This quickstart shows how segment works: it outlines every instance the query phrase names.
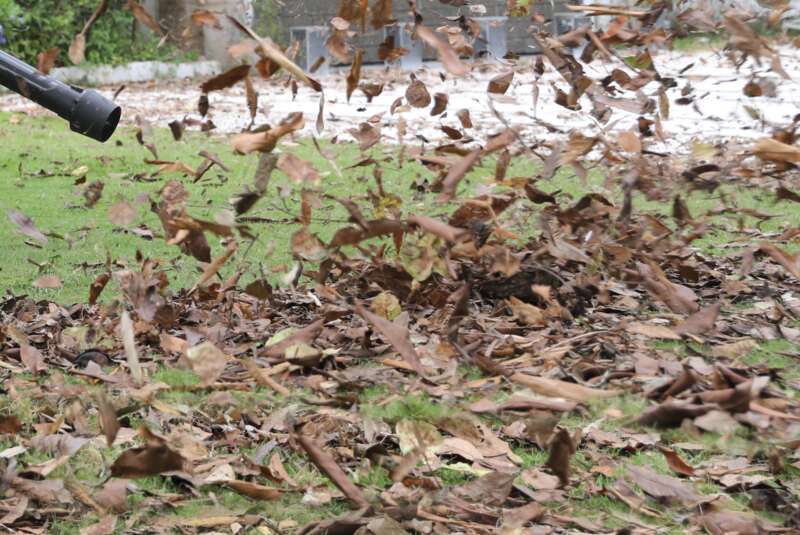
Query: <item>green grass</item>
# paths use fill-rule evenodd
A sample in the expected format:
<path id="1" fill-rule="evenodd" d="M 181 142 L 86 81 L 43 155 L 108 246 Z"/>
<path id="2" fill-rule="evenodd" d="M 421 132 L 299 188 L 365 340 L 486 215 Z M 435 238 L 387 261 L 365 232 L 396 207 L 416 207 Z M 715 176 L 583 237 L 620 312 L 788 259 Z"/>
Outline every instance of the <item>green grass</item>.
<path id="1" fill-rule="evenodd" d="M 143 182 L 132 177 L 154 171 L 142 161 L 150 155 L 134 141 L 131 129 L 122 129 L 117 138 L 123 145 L 100 145 L 73 134 L 59 120 L 23 118 L 17 125 L 8 114 L 0 114 L 0 138 L 9 157 L 0 164 L 0 210 L 15 209 L 33 218 L 38 228 L 51 236 L 48 245 L 32 248 L 5 217 L 0 216 L 0 232 L 9 260 L 0 266 L 0 289 L 64 303 L 85 301 L 90 282 L 104 270 L 107 257 L 116 262 L 115 270 L 135 263 L 136 252 L 165 261 L 173 289 L 192 285 L 199 275 L 197 263 L 159 237 L 149 242 L 112 226 L 106 212 L 120 197 L 132 202 L 141 195 L 157 199 L 157 192 L 168 178 L 181 180 L 191 193 L 190 214 L 209 220 L 229 206 L 228 199 L 251 183 L 258 158 L 233 156 L 225 138 L 192 133 L 176 144 L 165 130 L 155 129 L 161 159 L 180 160 L 195 168 L 202 159 L 196 154 L 202 149 L 218 154 L 231 169 L 227 174 L 213 169 L 199 185 L 178 175 Z M 415 211 L 445 216 L 453 205 L 437 205 L 415 196 L 411 184 L 435 178 L 429 170 L 409 161 L 397 168 L 395 148 L 379 146 L 363 156 L 352 144 L 326 145 L 322 149 L 335 156 L 339 173 L 308 142 L 283 147 L 311 162 L 320 170 L 325 191 L 334 196 L 357 197 L 376 190 L 371 168 L 346 169 L 367 156 L 385 160 L 383 183 L 388 195 L 364 212 L 367 217 L 382 217 L 388 204 L 400 206 L 401 216 Z M 598 491 L 623 476 L 626 464 L 642 465 L 668 476 L 671 471 L 657 448 L 643 448 L 618 451 L 613 448 L 581 449 L 572 460 L 575 475 L 565 502 L 548 504 L 554 511 L 589 519 L 611 531 L 625 526 L 627 517 L 639 522 L 655 523 Z M 173 365 L 161 365 L 151 378 L 175 389 L 157 392 L 156 400 L 178 409 L 187 421 L 202 413 L 221 423 L 247 412 L 264 417 L 288 405 L 313 412 L 319 407 L 304 404 L 301 389 L 286 399 L 265 388 L 232 393 L 233 406 L 220 408 L 206 403 L 209 392 L 194 388 L 200 379 L 192 372 Z M 268 193 L 249 215 L 281 222 L 251 225 L 258 239 L 247 255 L 235 258 L 249 269 L 242 282 L 246 282 L 262 269 L 274 282 L 294 261 L 288 245 L 299 209 L 299 188 L 279 172 L 275 174 Z M 339 499 L 318 508 L 302 504 L 302 493 L 288 492 L 277 502 L 256 502 L 225 488 L 213 486 L 150 515 L 148 521 L 167 514 L 190 519 L 217 506 L 233 511 L 254 511 L 276 522 L 290 520 L 298 525 L 346 512 L 347 502 Z M 434 423 L 459 415 L 473 398 L 467 397 L 452 402 L 406 392 L 403 385 L 381 385 L 360 391 L 357 409 L 362 416 L 392 424 L 408 419 Z M 660 444 L 670 447 L 682 443 L 700 444 L 704 450 L 676 449 L 692 467 L 717 456 L 763 456 L 756 436 L 742 427 L 730 436 L 694 432 L 690 429 L 660 430 Z M 686 199 L 692 215 L 699 217 L 718 206 L 723 195 L 735 197 L 737 206 L 777 215 L 760 227 L 772 233 L 800 224 L 800 210 L 790 203 L 776 203 L 759 191 L 729 183 L 713 194 L 697 194 Z M 581 411 L 564 416 L 559 423 L 572 432 L 594 424 L 606 432 L 654 432 L 636 425 L 634 420 L 650 403 L 637 394 L 587 404 Z M 77 477 L 86 484 L 97 484 L 105 466 L 123 450 L 86 446 L 51 477 Z M 765 342 L 740 362 L 777 370 L 788 381 L 800 377 L 795 345 L 782 341 Z M 595 169 L 585 184 L 564 168 L 551 181 L 536 183 L 541 190 L 559 193 L 563 205 L 590 191 L 605 194 L 615 201 L 622 199 L 619 190 L 605 191 L 603 176 Z M 730 242 L 738 226 L 755 226 L 757 219 L 736 213 L 710 218 L 711 231 L 693 244 L 709 255 L 731 253 L 720 244 Z M 58 413 L 46 399 L 32 397 L 33 388 L 18 387 L 19 399 L 0 398 L 0 414 L 16 414 L 27 428 L 42 421 L 42 414 Z M 288 450 L 280 452 L 287 471 L 302 487 L 333 485 L 302 453 Z M 363 461 L 347 470 L 371 497 L 392 485 L 387 467 Z M 324 199 L 310 226 L 325 241 L 346 221 L 346 212 L 336 203 Z M 88 210 L 70 172 L 87 165 L 87 181 L 102 180 L 106 185 L 101 201 Z M 129 496 L 131 507 L 140 506 L 146 494 L 182 493 L 165 477 L 137 479 L 138 490 Z M 691 342 L 652 342 L 653 350 L 682 358 L 699 354 L 714 364 L 709 347 Z M 539 208 L 522 203 L 514 209 L 514 229 L 522 241 L 537 231 Z M 549 453 L 527 442 L 514 442 L 513 451 L 522 461 L 520 469 L 544 466 Z M 251 455 L 261 444 L 258 434 L 231 444 L 215 445 L 213 453 Z M 494 162 L 488 159 L 464 181 L 467 190 L 493 182 Z M 647 201 L 637 194 L 635 208 L 657 214 L 673 229 L 669 203 Z M 476 476 L 456 469 L 440 468 L 434 473 L 446 487 L 463 484 Z M 36 290 L 31 284 L 41 274 L 56 274 L 65 282 L 62 291 Z M 48 532 L 73 534 L 98 519 L 90 515 L 79 525 L 54 519 Z M 161 223 L 143 202 L 135 225 L 145 224 L 158 236 Z M 507 176 L 535 176 L 538 164 L 520 157 Z M 32 450 L 19 457 L 22 465 L 46 462 L 51 455 Z M 484 416 L 483 421 L 497 432 L 509 422 L 506 415 Z M 684 528 L 679 517 L 664 520 L 662 533 L 681 533 Z M 458 371 L 462 383 L 483 376 L 477 368 L 463 365 Z M 612 476 L 589 472 L 599 461 L 615 463 Z M 710 495 L 722 489 L 705 479 L 697 487 Z M 98 388 L 82 378 L 67 375 L 66 382 Z M 89 427 L 97 430 L 97 417 L 87 402 Z M 499 389 L 485 394 L 499 402 L 509 390 Z M 38 383 L 45 380 L 21 373 L 14 380 Z M 790 468 L 780 476 L 790 482 L 800 471 Z M 134 428 L 143 422 L 136 411 L 127 422 Z M 111 283 L 104 299 L 114 298 L 119 292 Z M 236 266 L 224 266 L 222 276 L 230 275 Z M 216 255 L 222 246 L 209 236 Z M 0 450 L 14 445 L 13 441 L 2 442 Z M 80 340 L 80 330 L 68 333 Z"/>

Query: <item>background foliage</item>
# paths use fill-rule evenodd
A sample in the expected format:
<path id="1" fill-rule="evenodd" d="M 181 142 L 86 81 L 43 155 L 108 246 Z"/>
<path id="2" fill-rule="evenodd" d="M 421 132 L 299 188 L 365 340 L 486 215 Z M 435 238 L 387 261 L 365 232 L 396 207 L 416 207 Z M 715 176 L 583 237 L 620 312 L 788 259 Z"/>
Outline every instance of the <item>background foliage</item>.
<path id="1" fill-rule="evenodd" d="M 56 65 L 71 65 L 67 52 L 71 42 L 89 18 L 98 4 L 98 0 L 0 0 L 0 23 L 4 25 L 7 41 L 6 50 L 35 66 L 37 54 L 52 47 L 58 47 L 61 51 Z M 165 44 L 158 48 L 158 38 L 135 31 L 133 17 L 130 12 L 122 9 L 124 0 L 111 0 L 109 9 L 94 25 L 87 40 L 86 64 L 118 64 L 133 61 L 162 60 L 177 60 L 186 59 L 186 53 L 173 45 Z"/>

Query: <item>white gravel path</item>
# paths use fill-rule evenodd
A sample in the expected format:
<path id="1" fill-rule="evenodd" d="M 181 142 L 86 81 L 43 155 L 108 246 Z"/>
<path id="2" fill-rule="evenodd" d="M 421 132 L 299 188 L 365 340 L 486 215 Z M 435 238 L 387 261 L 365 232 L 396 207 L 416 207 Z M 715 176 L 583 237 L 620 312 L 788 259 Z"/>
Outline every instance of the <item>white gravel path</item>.
<path id="1" fill-rule="evenodd" d="M 486 90 L 489 79 L 513 67 L 501 64 L 477 64 L 467 79 L 441 81 L 439 64 L 429 63 L 416 75 L 426 83 L 431 94 L 441 92 L 449 94 L 448 112 L 444 116 L 430 117 L 428 109 L 407 109 L 393 115 L 389 111 L 393 102 L 404 95 L 410 74 L 394 69 L 365 67 L 361 81 L 385 82 L 384 92 L 369 104 L 363 92 L 356 90 L 349 105 L 345 98 L 345 70 L 321 80 L 325 89 L 325 130 L 320 134 L 315 131 L 320 95 L 303 86 L 294 100 L 285 77 L 270 81 L 256 80 L 256 88 L 260 95 L 257 124 L 275 123 L 291 112 L 302 111 L 307 119 L 303 134 L 328 138 L 343 134 L 363 121 L 380 114 L 383 142 L 398 143 L 398 118 L 403 117 L 408 127 L 404 142 L 414 142 L 420 134 L 433 143 L 445 142 L 447 136 L 438 128 L 442 124 L 461 128 L 455 113 L 461 109 L 469 109 L 475 128 L 467 134 L 479 140 L 504 128 L 491 109 L 490 104 L 527 140 L 535 142 L 560 134 L 549 131 L 539 120 L 555 127 L 565 133 L 575 128 L 585 134 L 598 133 L 602 127 L 587 114 L 592 106 L 585 95 L 581 101 L 584 111 L 571 111 L 555 104 L 554 83 L 567 92 L 569 88 L 546 60 L 546 73 L 537 81 L 532 67 L 533 57 L 524 57 L 512 68 L 517 72 L 507 95 L 489 95 Z M 786 126 L 800 110 L 800 50 L 790 47 L 778 48 L 782 64 L 792 80 L 784 80 L 770 70 L 768 62 L 759 67 L 749 62 L 737 70 L 726 56 L 716 52 L 682 53 L 663 51 L 654 54 L 655 64 L 661 76 L 674 78 L 679 86 L 668 91 L 671 103 L 669 119 L 663 123 L 667 143 L 653 142 L 649 147 L 655 150 L 677 153 L 689 152 L 692 139 L 707 141 L 746 140 L 764 136 L 777 126 Z M 199 81 L 145 83 L 129 86 L 118 97 L 125 122 L 131 123 L 139 114 L 158 126 L 186 117 L 198 118 Z M 239 132 L 249 124 L 244 88 L 241 84 L 235 88 L 210 94 L 211 117 L 219 134 Z M 747 97 L 741 91 L 753 73 L 777 85 L 777 96 Z M 15 95 L 0 95 L 0 110 L 32 114 L 43 113 L 38 107 Z M 639 115 L 614 108 L 612 118 L 604 126 L 606 133 L 631 129 Z M 599 79 L 623 65 L 618 61 L 604 62 L 597 60 L 585 68 L 592 78 Z M 694 104 L 679 105 L 674 102 L 688 83 L 693 88 Z M 655 98 L 658 84 L 652 82 L 640 90 L 644 95 Z M 534 82 L 539 88 L 538 105 L 533 107 Z M 625 92 L 621 97 L 634 99 L 634 92 Z M 109 97 L 116 88 L 101 88 Z M 760 113 L 761 119 L 752 117 L 753 109 Z"/>

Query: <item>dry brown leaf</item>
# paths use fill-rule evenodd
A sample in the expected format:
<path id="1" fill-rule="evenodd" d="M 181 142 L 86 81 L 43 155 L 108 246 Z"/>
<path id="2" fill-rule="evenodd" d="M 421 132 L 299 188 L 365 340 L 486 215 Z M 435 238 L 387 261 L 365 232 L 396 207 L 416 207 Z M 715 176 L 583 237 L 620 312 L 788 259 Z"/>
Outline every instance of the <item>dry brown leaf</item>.
<path id="1" fill-rule="evenodd" d="M 44 74 L 49 74 L 55 65 L 55 63 L 61 50 L 57 47 L 53 47 L 38 54 L 37 59 L 37 69 Z M 72 58 L 72 47 L 70 47 L 70 58 Z"/>
<path id="2" fill-rule="evenodd" d="M 338 487 L 351 502 L 358 507 L 366 507 L 370 504 L 367 499 L 359 488 L 350 480 L 342 469 L 336 462 L 334 458 L 310 437 L 301 433 L 297 433 L 293 436 L 306 452 L 317 467 L 330 478 L 333 483 Z"/>
<path id="3" fill-rule="evenodd" d="M 458 77 L 466 75 L 470 70 L 469 66 L 460 60 L 457 53 L 448 42 L 439 38 L 433 30 L 422 25 L 417 25 L 415 29 L 416 35 L 424 42 L 436 50 L 439 60 L 447 71 L 452 75 Z"/>
<path id="4" fill-rule="evenodd" d="M 317 81 L 309 76 L 298 66 L 269 38 L 261 38 L 250 28 L 243 24 L 235 18 L 228 15 L 228 19 L 243 33 L 257 42 L 259 46 L 258 52 L 264 58 L 268 59 L 292 75 L 299 80 L 318 92 L 322 92 L 322 85 Z"/>
<path id="5" fill-rule="evenodd" d="M 277 168 L 286 174 L 290 178 L 296 182 L 303 184 L 315 184 L 319 182 L 320 178 L 319 172 L 315 169 L 311 163 L 296 156 L 290 153 L 284 153 L 279 158 L 277 164 Z"/>
<path id="6" fill-rule="evenodd" d="M 217 13 L 207 10 L 202 10 L 198 9 L 193 12 L 191 16 L 192 24 L 199 26 L 209 26 L 218 29 L 222 29 L 221 21 L 218 19 Z"/>
<path id="7" fill-rule="evenodd" d="M 139 447 L 126 450 L 117 458 L 110 468 L 111 476 L 125 478 L 137 478 L 148 477 L 168 472 L 184 470 L 187 463 L 182 455 L 168 447 L 164 440 L 152 434 L 147 428 L 143 427 L 142 432 L 148 442 L 144 447 Z"/>
<path id="8" fill-rule="evenodd" d="M 268 501 L 272 501 L 280 499 L 283 493 L 280 489 L 269 487 L 251 482 L 239 480 L 231 480 L 224 482 L 225 486 L 239 493 L 255 500 Z"/>
<path id="9" fill-rule="evenodd" d="M 44 275 L 39 277 L 34 281 L 33 286 L 40 289 L 59 289 L 63 287 L 63 284 L 61 280 L 58 276 L 50 275 Z"/>
<path id="10" fill-rule="evenodd" d="M 793 145 L 789 145 L 781 142 L 773 138 L 763 138 L 756 143 L 752 150 L 755 155 L 763 160 L 774 162 L 796 164 L 800 162 L 800 148 Z"/>
<path id="11" fill-rule="evenodd" d="M 151 14 L 140 4 L 135 0 L 127 0 L 126 8 L 132 13 L 138 22 L 159 35 L 163 35 L 164 31 L 161 26 Z"/>
<path id="12" fill-rule="evenodd" d="M 603 390 L 586 387 L 578 384 L 521 373 L 515 373 L 510 378 L 512 381 L 527 387 L 539 394 L 544 396 L 567 399 L 582 402 L 586 402 L 593 399 L 601 399 L 619 396 L 623 393 L 618 390 Z"/>
<path id="13" fill-rule="evenodd" d="M 232 68 L 204 82 L 200 87 L 201 90 L 204 94 L 229 88 L 243 80 L 249 75 L 251 68 L 250 64 L 244 64 Z"/>
<path id="14" fill-rule="evenodd" d="M 673 450 L 659 446 L 659 449 L 665 457 L 670 468 L 675 472 L 679 474 L 691 477 L 695 475 L 694 469 L 690 466 Z"/>
<path id="15" fill-rule="evenodd" d="M 361 70 L 363 54 L 363 49 L 359 48 L 356 51 L 350 70 L 346 79 L 346 94 L 347 102 L 349 103 L 352 94 L 358 86 L 361 78 Z"/>
<path id="16" fill-rule="evenodd" d="M 44 357 L 40 351 L 36 348 L 27 344 L 22 344 L 20 348 L 20 360 L 32 374 L 36 375 L 46 370 L 46 366 Z"/>
<path id="17" fill-rule="evenodd" d="M 193 372 L 200 377 L 202 385 L 207 386 L 216 382 L 223 372 L 227 364 L 228 356 L 219 349 L 212 342 L 206 342 L 190 348 L 186 351 L 186 357 Z"/>
<path id="18" fill-rule="evenodd" d="M 113 445 L 120 427 L 115 408 L 108 399 L 105 394 L 101 392 L 97 397 L 97 405 L 100 418 L 101 427 L 106 438 L 107 444 L 109 448 Z"/>
<path id="19" fill-rule="evenodd" d="M 487 88 L 487 92 L 493 94 L 505 94 L 508 90 L 514 78 L 514 71 L 508 71 L 510 72 L 499 74 L 490 80 Z"/>
<path id="20" fill-rule="evenodd" d="M 297 112 L 289 115 L 277 126 L 262 132 L 238 134 L 232 138 L 231 142 L 235 151 L 240 154 L 249 154 L 253 152 L 259 152 L 268 153 L 274 150 L 281 138 L 293 132 L 300 130 L 304 127 L 305 123 L 304 117 L 302 113 Z"/>
<path id="21" fill-rule="evenodd" d="M 416 351 L 410 341 L 408 330 L 393 322 L 387 320 L 375 314 L 360 304 L 355 305 L 355 311 L 385 337 L 388 341 L 403 358 L 408 365 L 421 376 L 425 376 L 425 373 Z"/>
<path id="22" fill-rule="evenodd" d="M 432 100 L 427 88 L 423 82 L 418 79 L 412 73 L 412 82 L 408 87 L 405 94 L 406 99 L 411 106 L 417 108 L 424 108 L 430 105 Z"/>

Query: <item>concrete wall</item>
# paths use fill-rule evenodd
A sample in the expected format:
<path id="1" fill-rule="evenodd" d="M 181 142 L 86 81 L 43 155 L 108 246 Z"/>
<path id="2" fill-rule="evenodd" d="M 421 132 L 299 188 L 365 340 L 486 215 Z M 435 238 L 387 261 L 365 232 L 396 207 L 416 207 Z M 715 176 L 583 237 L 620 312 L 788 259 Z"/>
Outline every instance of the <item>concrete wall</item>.
<path id="1" fill-rule="evenodd" d="M 285 43 L 288 43 L 288 31 L 291 26 L 328 26 L 331 19 L 336 16 L 339 5 L 338 0 L 304 0 L 293 2 L 284 2 L 285 7 L 279 10 L 277 26 L 280 30 L 275 37 Z M 520 55 L 534 52 L 529 45 L 528 30 L 531 25 L 530 17 L 524 18 L 509 18 L 508 33 L 508 46 L 510 51 Z M 436 27 L 448 22 L 443 17 L 456 16 L 461 12 L 469 14 L 469 7 L 455 8 L 430 0 L 420 0 L 417 5 L 428 26 Z M 368 21 L 366 33 L 357 35 L 352 41 L 355 46 L 361 47 L 370 52 L 364 60 L 368 61 L 378 61 L 375 52 L 377 46 L 383 39 L 383 30 L 373 30 Z M 483 0 L 479 3 L 487 8 L 486 16 L 501 16 L 507 13 L 507 0 Z M 404 0 L 394 0 L 394 17 L 401 22 L 410 22 L 411 18 L 408 11 L 408 3 Z M 537 10 L 549 17 L 552 12 L 550 0 L 540 1 Z M 263 8 L 264 0 L 255 0 L 254 4 L 257 12 Z M 433 50 L 426 50 L 426 59 L 432 59 L 434 55 Z M 563 2 L 555 1 L 555 5 L 560 6 Z M 370 0 L 371 5 L 375 2 Z"/>
<path id="2" fill-rule="evenodd" d="M 328 26 L 331 19 L 337 15 L 339 0 L 239 0 L 146 0 L 148 6 L 166 28 L 175 35 L 180 35 L 189 22 L 191 14 L 195 9 L 206 9 L 234 15 L 243 20 L 248 18 L 248 6 L 255 9 L 255 26 L 257 31 L 285 44 L 289 43 L 289 28 L 299 26 Z M 192 44 L 202 51 L 206 58 L 218 61 L 227 66 L 232 63 L 226 52 L 228 46 L 243 39 L 240 33 L 224 22 L 224 28 L 220 30 L 206 27 L 201 30 Z M 528 34 L 532 23 L 529 17 L 521 18 L 509 18 L 508 31 L 508 50 L 519 55 L 533 52 Z M 418 7 L 428 26 L 436 27 L 447 22 L 444 17 L 455 16 L 462 12 L 470 14 L 469 6 L 456 8 L 431 0 L 418 0 Z M 376 54 L 378 44 L 383 40 L 383 30 L 373 30 L 368 21 L 367 31 L 356 36 L 352 41 L 355 46 L 364 48 L 366 52 L 365 63 L 378 61 Z M 486 16 L 505 16 L 508 0 L 482 0 L 479 4 L 486 7 Z M 406 0 L 394 0 L 394 17 L 401 22 L 411 21 Z M 561 10 L 562 1 L 543 0 L 538 2 L 537 11 L 550 18 L 555 4 L 557 10 Z M 434 59 L 434 50 L 426 50 L 426 59 Z"/>

